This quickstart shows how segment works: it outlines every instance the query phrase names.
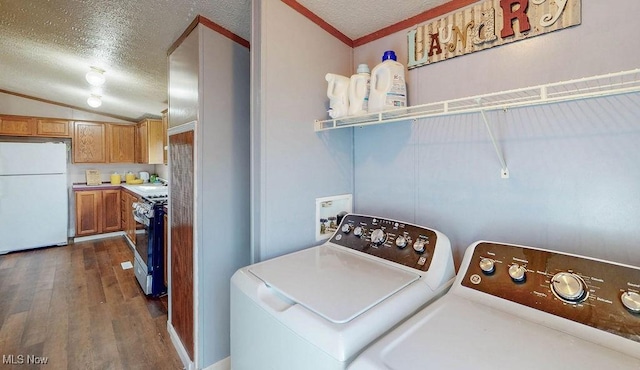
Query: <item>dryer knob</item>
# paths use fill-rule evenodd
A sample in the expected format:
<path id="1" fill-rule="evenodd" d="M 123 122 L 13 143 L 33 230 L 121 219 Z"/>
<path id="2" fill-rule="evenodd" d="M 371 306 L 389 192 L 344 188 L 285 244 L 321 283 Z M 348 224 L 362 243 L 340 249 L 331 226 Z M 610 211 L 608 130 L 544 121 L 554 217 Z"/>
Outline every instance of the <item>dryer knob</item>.
<path id="1" fill-rule="evenodd" d="M 514 282 L 523 282 L 526 278 L 526 268 L 517 264 L 512 264 L 509 268 L 508 272 L 510 276 Z"/>
<path id="2" fill-rule="evenodd" d="M 640 313 L 640 294 L 633 292 L 627 291 L 622 294 L 621 299 L 624 306 L 630 311 L 634 313 Z"/>
<path id="3" fill-rule="evenodd" d="M 558 296 L 561 299 L 570 303 L 577 303 L 583 301 L 586 297 L 586 285 L 582 279 L 577 274 L 566 272 L 560 272 L 555 274 L 551 280 L 551 286 L 552 292 Z"/>
<path id="4" fill-rule="evenodd" d="M 483 273 L 487 275 L 493 274 L 495 270 L 495 261 L 489 258 L 482 258 L 480 261 L 479 265 Z"/>
<path id="5" fill-rule="evenodd" d="M 371 234 L 371 241 L 375 244 L 379 245 L 383 244 L 386 240 L 387 237 L 385 232 L 381 229 L 375 229 Z"/>
<path id="6" fill-rule="evenodd" d="M 395 243 L 398 248 L 403 249 L 407 246 L 407 239 L 402 235 L 401 235 L 396 238 Z"/>
<path id="7" fill-rule="evenodd" d="M 421 253 L 422 253 L 425 251 L 425 247 L 426 241 L 422 239 L 417 239 L 415 243 L 413 244 L 413 248 L 416 252 Z"/>
<path id="8" fill-rule="evenodd" d="M 362 237 L 364 235 L 365 231 L 363 227 L 359 226 L 358 226 L 354 228 L 354 235 L 357 237 Z"/>

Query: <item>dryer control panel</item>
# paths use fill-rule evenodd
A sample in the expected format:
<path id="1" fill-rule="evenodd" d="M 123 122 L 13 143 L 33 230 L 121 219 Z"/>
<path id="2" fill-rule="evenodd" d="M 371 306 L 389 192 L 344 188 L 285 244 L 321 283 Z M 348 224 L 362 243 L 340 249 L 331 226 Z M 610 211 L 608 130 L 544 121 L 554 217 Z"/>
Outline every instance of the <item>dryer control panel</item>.
<path id="1" fill-rule="evenodd" d="M 486 242 L 482 242 L 476 245 L 462 282 L 463 286 L 514 302 L 633 340 L 640 343 L 640 269 L 615 263 L 567 254 L 521 246 Z"/>
<path id="2" fill-rule="evenodd" d="M 329 241 L 333 243 L 413 268 L 423 271 L 428 271 L 438 242 L 436 231 L 415 225 L 393 220 L 353 214 L 348 214 L 342 220 L 337 230 Z"/>

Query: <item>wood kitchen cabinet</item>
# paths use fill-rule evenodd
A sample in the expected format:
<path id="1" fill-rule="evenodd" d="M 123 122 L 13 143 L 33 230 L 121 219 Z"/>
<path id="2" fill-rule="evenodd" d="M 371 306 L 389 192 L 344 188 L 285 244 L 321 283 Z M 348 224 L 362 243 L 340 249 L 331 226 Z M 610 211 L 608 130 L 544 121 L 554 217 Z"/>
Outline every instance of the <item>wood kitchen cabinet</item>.
<path id="1" fill-rule="evenodd" d="M 53 119 L 17 116 L 0 116 L 0 135 L 15 136 L 57 137 L 71 137 L 71 124 L 68 120 L 60 119 Z"/>
<path id="2" fill-rule="evenodd" d="M 36 136 L 45 137 L 71 137 L 72 131 L 72 125 L 70 121 L 61 119 L 36 119 Z"/>
<path id="3" fill-rule="evenodd" d="M 95 190 L 75 191 L 76 213 L 76 236 L 83 236 L 111 232 L 117 231 L 121 230 L 121 193 L 120 189 L 110 189 L 106 190 Z"/>
<path id="4" fill-rule="evenodd" d="M 150 119 L 144 119 L 136 125 L 136 163 L 153 164 L 161 164 L 165 163 L 164 149 L 166 132 L 163 128 L 163 124 L 162 120 Z"/>
<path id="5" fill-rule="evenodd" d="M 21 136 L 31 136 L 35 135 L 36 131 L 36 123 L 35 119 L 30 117 L 8 116 L 0 116 L 0 135 Z"/>
<path id="6" fill-rule="evenodd" d="M 162 113 L 162 118 L 163 140 L 163 162 L 166 166 L 168 163 L 168 134 L 167 136 L 168 130 L 168 109 L 165 109 Z"/>
<path id="7" fill-rule="evenodd" d="M 73 150 L 73 163 L 107 163 L 107 142 L 106 125 L 102 123 L 88 122 L 75 122 L 72 142 Z"/>
<path id="8" fill-rule="evenodd" d="M 108 156 L 108 163 L 135 163 L 135 143 L 136 127 L 133 125 L 128 125 L 106 124 L 107 134 Z"/>

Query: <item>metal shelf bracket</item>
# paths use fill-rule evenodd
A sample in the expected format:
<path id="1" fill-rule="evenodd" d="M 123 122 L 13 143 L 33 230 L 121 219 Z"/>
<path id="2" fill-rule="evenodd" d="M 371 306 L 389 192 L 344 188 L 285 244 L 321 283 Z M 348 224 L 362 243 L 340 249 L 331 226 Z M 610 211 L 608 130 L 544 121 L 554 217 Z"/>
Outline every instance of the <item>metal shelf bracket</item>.
<path id="1" fill-rule="evenodd" d="M 501 173 L 501 178 L 505 179 L 509 179 L 509 171 L 507 166 L 501 149 L 498 142 L 496 141 L 487 118 L 484 110 L 481 108 L 480 113 L 488 133 L 501 166 L 500 175 Z M 481 105 L 479 99 L 477 104 Z"/>

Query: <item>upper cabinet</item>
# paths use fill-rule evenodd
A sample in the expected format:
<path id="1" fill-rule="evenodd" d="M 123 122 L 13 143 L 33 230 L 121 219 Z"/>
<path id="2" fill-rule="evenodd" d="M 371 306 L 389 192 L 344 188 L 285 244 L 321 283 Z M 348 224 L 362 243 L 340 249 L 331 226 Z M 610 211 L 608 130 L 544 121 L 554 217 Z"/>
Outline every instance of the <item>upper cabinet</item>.
<path id="1" fill-rule="evenodd" d="M 86 122 L 75 122 L 72 146 L 73 148 L 73 163 L 107 163 L 107 152 L 106 125 L 102 123 Z"/>
<path id="2" fill-rule="evenodd" d="M 107 124 L 108 159 L 109 163 L 135 163 L 135 141 L 136 127 L 133 125 L 127 125 Z"/>
<path id="3" fill-rule="evenodd" d="M 67 120 L 61 119 L 37 118 L 33 117 L 19 116 L 0 115 L 0 135 L 11 136 L 24 136 L 47 137 L 52 137 L 67 138 L 71 137 L 72 127 L 71 122 Z"/>
<path id="4" fill-rule="evenodd" d="M 6 116 L 0 116 L 0 135 L 23 136 L 33 136 L 36 131 L 35 119 L 28 117 Z"/>
<path id="5" fill-rule="evenodd" d="M 166 109 L 162 112 L 162 116 L 163 138 L 163 162 L 165 165 L 168 164 L 168 134 L 167 136 L 168 128 L 168 109 Z"/>
<path id="6" fill-rule="evenodd" d="M 35 120 L 29 117 L 3 116 L 0 116 L 0 135 L 23 136 L 30 136 L 34 135 L 36 131 Z"/>
<path id="7" fill-rule="evenodd" d="M 145 119 L 136 124 L 123 124 L 77 121 L 70 121 L 63 119 L 46 118 L 22 116 L 0 115 L 0 136 L 71 138 L 71 142 L 73 154 L 73 163 L 129 163 L 152 164 L 167 164 L 166 148 L 167 144 L 167 111 L 164 110 L 162 119 Z"/>
<path id="8" fill-rule="evenodd" d="M 163 120 L 148 119 L 144 119 L 136 127 L 136 163 L 153 164 L 161 164 L 165 163 L 165 156 L 164 152 L 166 131 L 163 127 Z"/>
<path id="9" fill-rule="evenodd" d="M 71 137 L 72 129 L 72 125 L 70 121 L 59 119 L 36 119 L 36 136 L 57 137 Z"/>

